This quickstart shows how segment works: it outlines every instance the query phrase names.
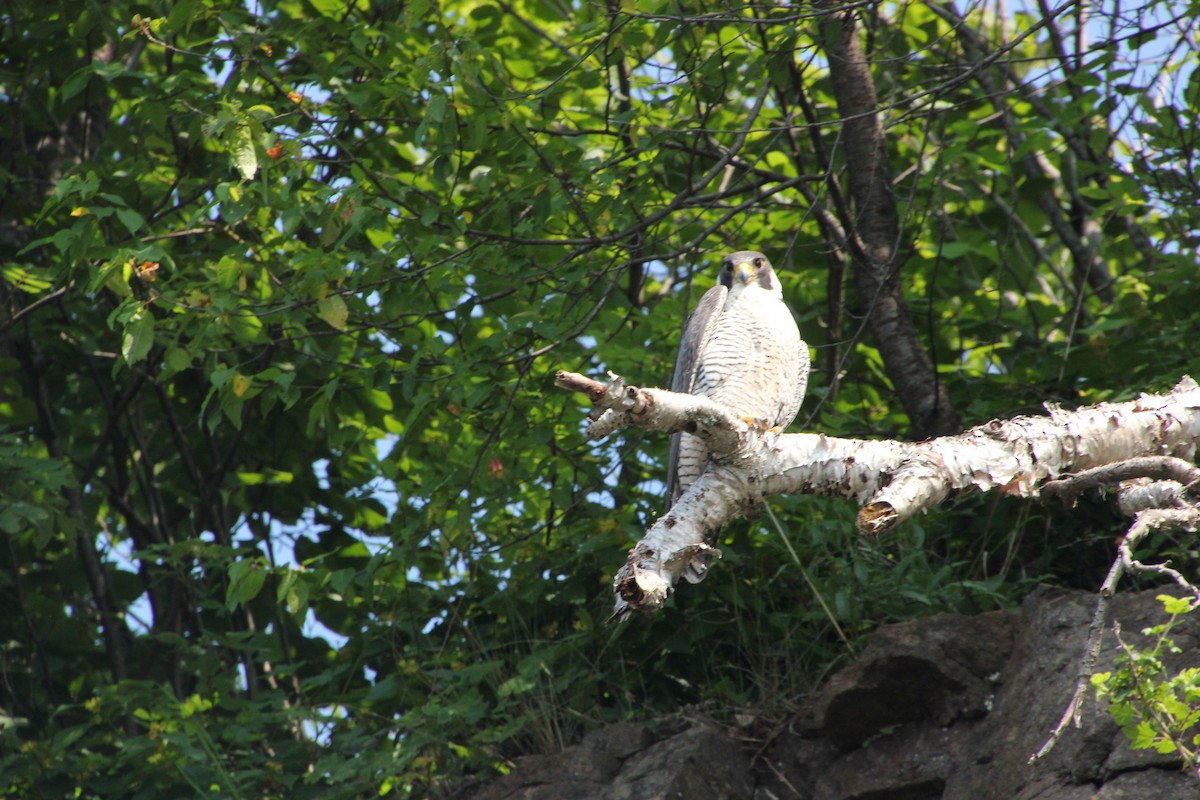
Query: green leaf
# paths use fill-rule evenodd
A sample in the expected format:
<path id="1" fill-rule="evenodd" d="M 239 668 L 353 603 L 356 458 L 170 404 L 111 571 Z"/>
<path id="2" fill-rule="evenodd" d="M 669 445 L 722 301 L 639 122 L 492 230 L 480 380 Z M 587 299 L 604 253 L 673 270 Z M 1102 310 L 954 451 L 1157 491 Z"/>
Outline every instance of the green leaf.
<path id="1" fill-rule="evenodd" d="M 1185 597 L 1181 597 L 1177 598 L 1172 596 L 1163 594 L 1156 597 L 1159 602 L 1161 602 L 1166 613 L 1173 615 L 1179 615 L 1188 613 L 1193 610 L 1191 598 Z"/>
<path id="2" fill-rule="evenodd" d="M 234 562 L 228 569 L 229 581 L 225 602 L 227 608 L 231 611 L 239 605 L 243 605 L 254 599 L 261 591 L 265 583 L 267 571 L 262 563 L 257 559 L 251 560 L 243 559 Z"/>
<path id="3" fill-rule="evenodd" d="M 951 259 L 957 258 L 974 252 L 978 249 L 973 245 L 966 242 L 946 242 L 941 245 L 940 253 L 943 257 Z"/>
<path id="4" fill-rule="evenodd" d="M 63 83 L 61 89 L 61 96 L 64 101 L 72 99 L 86 88 L 91 78 L 94 74 L 93 68 L 90 64 L 77 70 L 68 77 Z"/>
<path id="5" fill-rule="evenodd" d="M 126 325 L 122 341 L 121 354 L 126 363 L 130 365 L 136 364 L 146 358 L 154 342 L 155 319 L 153 315 L 145 310 L 139 310 Z"/>
<path id="6" fill-rule="evenodd" d="M 117 217 L 126 228 L 130 234 L 135 234 L 144 226 L 144 220 L 142 215 L 130 208 L 118 207 L 115 211 Z"/>
<path id="7" fill-rule="evenodd" d="M 179 348 L 170 348 L 167 352 L 165 360 L 168 369 L 174 372 L 178 372 L 190 367 L 192 362 L 192 357 L 186 350 Z"/>
<path id="8" fill-rule="evenodd" d="M 237 472 L 237 478 L 242 484 L 248 486 L 270 484 L 288 484 L 292 482 L 294 477 L 292 473 L 278 470 L 267 470 L 263 472 Z"/>

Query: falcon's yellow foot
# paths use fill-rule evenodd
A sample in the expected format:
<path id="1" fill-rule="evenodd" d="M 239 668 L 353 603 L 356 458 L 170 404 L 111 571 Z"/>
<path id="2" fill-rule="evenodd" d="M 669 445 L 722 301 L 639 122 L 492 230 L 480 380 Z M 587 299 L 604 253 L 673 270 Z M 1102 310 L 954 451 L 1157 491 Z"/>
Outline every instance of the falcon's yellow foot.
<path id="1" fill-rule="evenodd" d="M 768 420 L 747 415 L 743 415 L 742 419 L 747 425 L 759 428 L 762 432 L 773 431 L 779 432 L 778 426 L 771 426 Z"/>

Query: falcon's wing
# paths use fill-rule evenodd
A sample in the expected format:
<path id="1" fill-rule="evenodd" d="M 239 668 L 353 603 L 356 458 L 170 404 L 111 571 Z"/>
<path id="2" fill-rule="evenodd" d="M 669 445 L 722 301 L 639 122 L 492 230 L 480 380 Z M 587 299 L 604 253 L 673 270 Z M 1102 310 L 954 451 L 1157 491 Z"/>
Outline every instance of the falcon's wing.
<path id="1" fill-rule="evenodd" d="M 706 292 L 688 319 L 677 353 L 671 390 L 680 393 L 691 393 L 695 381 L 700 353 L 726 300 L 728 289 L 724 284 L 718 284 Z M 681 433 L 671 435 L 666 492 L 668 510 L 678 498 L 677 471 Z"/>

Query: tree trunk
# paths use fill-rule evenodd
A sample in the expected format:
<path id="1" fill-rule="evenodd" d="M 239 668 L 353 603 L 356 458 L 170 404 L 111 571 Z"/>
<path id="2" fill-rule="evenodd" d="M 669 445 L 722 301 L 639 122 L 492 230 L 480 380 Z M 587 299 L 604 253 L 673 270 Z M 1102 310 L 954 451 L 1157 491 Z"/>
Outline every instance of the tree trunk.
<path id="1" fill-rule="evenodd" d="M 884 367 L 912 424 L 912 436 L 921 439 L 958 432 L 962 427 L 961 418 L 937 376 L 936 368 L 924 347 L 904 301 L 896 255 L 901 235 L 883 128 L 876 111 L 876 95 L 870 71 L 858 37 L 852 11 L 830 15 L 822 25 L 833 90 L 843 122 L 842 142 L 845 149 L 853 219 L 845 220 L 859 299 L 883 358 Z"/>

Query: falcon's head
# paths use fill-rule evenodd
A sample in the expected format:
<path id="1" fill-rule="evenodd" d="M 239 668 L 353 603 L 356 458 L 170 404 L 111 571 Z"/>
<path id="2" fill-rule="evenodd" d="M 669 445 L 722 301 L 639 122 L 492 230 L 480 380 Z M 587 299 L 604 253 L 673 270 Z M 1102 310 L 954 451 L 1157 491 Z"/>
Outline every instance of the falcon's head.
<path id="1" fill-rule="evenodd" d="M 745 288 L 756 287 L 767 291 L 782 298 L 781 287 L 769 261 L 762 253 L 755 251 L 738 251 L 723 258 L 719 281 L 734 294 Z"/>

